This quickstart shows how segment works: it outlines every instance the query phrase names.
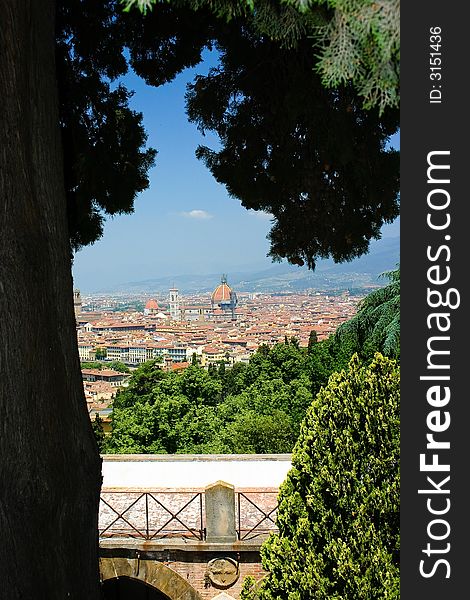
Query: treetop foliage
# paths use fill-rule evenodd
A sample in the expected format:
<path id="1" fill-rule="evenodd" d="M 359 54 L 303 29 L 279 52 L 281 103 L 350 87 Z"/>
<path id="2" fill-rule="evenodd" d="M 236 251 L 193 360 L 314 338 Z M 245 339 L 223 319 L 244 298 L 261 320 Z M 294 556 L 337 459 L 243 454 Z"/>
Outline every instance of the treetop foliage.
<path id="1" fill-rule="evenodd" d="M 347 3 L 312 3 L 306 11 L 293 4 L 262 0 L 254 3 L 196 0 L 158 3 L 144 15 L 134 9 L 125 13 L 119 0 L 75 0 L 57 3 L 57 66 L 64 155 L 64 171 L 72 248 L 76 249 L 101 237 L 105 215 L 132 212 L 135 195 L 149 186 L 148 173 L 155 160 L 156 150 L 146 147 L 146 135 L 142 125 L 142 116 L 129 108 L 130 93 L 120 80 L 130 67 L 150 85 L 161 85 L 172 80 L 178 73 L 201 62 L 204 48 L 215 48 L 220 56 L 220 64 L 205 77 L 196 77 L 187 94 L 188 117 L 202 130 L 215 131 L 223 148 L 218 152 L 202 146 L 196 152 L 220 183 L 247 208 L 272 213 L 271 256 L 313 268 L 317 258 L 331 256 L 337 261 L 349 260 L 368 251 L 369 240 L 380 236 L 380 227 L 398 216 L 398 153 L 384 149 L 388 139 L 398 128 L 398 112 L 389 108 L 380 114 L 378 109 L 365 110 L 353 84 L 347 79 L 328 90 L 315 68 L 320 45 L 309 33 L 330 23 L 337 5 L 347 9 Z"/>
<path id="2" fill-rule="evenodd" d="M 398 127 L 398 113 L 389 112 L 380 118 L 376 110 L 363 110 L 351 85 L 333 90 L 326 89 L 312 68 L 312 49 L 310 40 L 304 40 L 294 49 L 285 49 L 268 39 L 255 37 L 250 30 L 243 29 L 229 32 L 217 42 L 221 65 L 210 70 L 207 76 L 198 76 L 189 87 L 187 95 L 188 116 L 203 131 L 208 130 L 216 132 L 222 147 L 218 151 L 201 145 L 195 153 L 208 167 L 217 181 L 225 185 L 230 195 L 239 199 L 245 208 L 266 211 L 274 217 L 269 237 L 271 244 L 270 255 L 275 259 L 287 258 L 289 262 L 314 268 L 316 259 L 331 257 L 337 262 L 347 261 L 366 253 L 371 239 L 379 238 L 382 225 L 398 217 L 399 156 L 396 151 L 386 149 L 386 142 Z"/>
<path id="3" fill-rule="evenodd" d="M 313 398 L 311 383 L 307 374 L 306 353 L 295 344 L 279 345 L 255 355 L 248 365 L 238 364 L 229 369 L 213 366 L 207 371 L 198 365 L 191 365 L 181 372 L 163 372 L 155 362 L 149 361 L 133 372 L 128 387 L 118 393 L 114 401 L 112 434 L 107 441 L 106 451 L 121 453 L 283 453 L 291 450 L 299 431 L 300 422 Z"/>
<path id="4" fill-rule="evenodd" d="M 388 107 L 399 107 L 400 14 L 399 0 L 178 0 L 165 0 L 175 6 L 189 6 L 195 10 L 206 8 L 213 14 L 228 21 L 238 17 L 251 20 L 257 33 L 279 42 L 285 47 L 294 47 L 305 35 L 314 40 L 317 60 L 314 67 L 326 87 L 334 88 L 351 82 L 361 97 L 365 108 L 378 107 L 381 113 Z M 162 0 L 121 0 L 127 12 L 135 5 L 144 15 Z"/>
<path id="5" fill-rule="evenodd" d="M 117 361 L 112 361 L 108 363 L 106 363 L 107 368 L 120 372 L 125 373 L 129 373 L 130 371 L 129 367 L 128 367 L 123 363 L 120 361 L 115 360 Z"/>
<path id="6" fill-rule="evenodd" d="M 101 370 L 103 366 L 101 362 L 96 361 L 96 362 L 91 361 L 87 361 L 85 362 L 81 362 L 81 369 L 92 369 Z"/>

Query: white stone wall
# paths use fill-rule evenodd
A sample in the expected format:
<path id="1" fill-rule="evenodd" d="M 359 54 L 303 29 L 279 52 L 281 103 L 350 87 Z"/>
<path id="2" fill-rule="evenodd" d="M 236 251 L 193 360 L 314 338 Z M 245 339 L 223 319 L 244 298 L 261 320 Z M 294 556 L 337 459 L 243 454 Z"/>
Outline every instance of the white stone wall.
<path id="1" fill-rule="evenodd" d="M 103 488 L 165 489 L 194 488 L 200 489 L 218 481 L 223 481 L 231 484 L 237 488 L 278 488 L 285 478 L 291 466 L 291 455 L 285 455 L 118 455 L 104 455 L 102 468 Z"/>

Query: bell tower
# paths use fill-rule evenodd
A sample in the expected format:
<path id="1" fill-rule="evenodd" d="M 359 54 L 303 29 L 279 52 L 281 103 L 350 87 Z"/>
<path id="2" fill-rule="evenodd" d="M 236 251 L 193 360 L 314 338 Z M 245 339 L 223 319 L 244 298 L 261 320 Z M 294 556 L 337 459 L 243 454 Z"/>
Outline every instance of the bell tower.
<path id="1" fill-rule="evenodd" d="M 80 291 L 79 289 L 74 289 L 73 293 L 74 301 L 74 307 L 75 317 L 78 318 L 81 313 L 82 307 L 82 301 Z"/>
<path id="2" fill-rule="evenodd" d="M 179 290 L 173 286 L 169 291 L 170 297 L 169 304 L 170 316 L 171 320 L 176 321 L 180 320 Z"/>

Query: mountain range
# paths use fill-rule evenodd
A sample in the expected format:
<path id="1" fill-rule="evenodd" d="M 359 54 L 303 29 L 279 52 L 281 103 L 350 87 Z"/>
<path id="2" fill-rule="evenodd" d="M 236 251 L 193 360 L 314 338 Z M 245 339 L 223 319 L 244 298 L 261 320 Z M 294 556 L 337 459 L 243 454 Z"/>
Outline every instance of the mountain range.
<path id="1" fill-rule="evenodd" d="M 371 242 L 370 253 L 348 263 L 336 264 L 330 259 L 318 261 L 316 268 L 313 272 L 305 267 L 298 267 L 285 263 L 274 263 L 271 267 L 262 270 L 231 272 L 227 273 L 229 283 L 237 292 L 297 292 L 306 290 L 329 291 L 340 291 L 347 290 L 360 292 L 385 284 L 384 280 L 379 278 L 381 273 L 395 269 L 400 259 L 400 245 L 398 236 Z M 100 290 L 101 293 L 123 292 L 136 293 L 153 293 L 166 294 L 171 286 L 175 286 L 183 294 L 210 292 L 220 281 L 221 273 L 205 274 L 177 275 L 157 277 L 140 281 L 124 282 L 107 289 Z"/>

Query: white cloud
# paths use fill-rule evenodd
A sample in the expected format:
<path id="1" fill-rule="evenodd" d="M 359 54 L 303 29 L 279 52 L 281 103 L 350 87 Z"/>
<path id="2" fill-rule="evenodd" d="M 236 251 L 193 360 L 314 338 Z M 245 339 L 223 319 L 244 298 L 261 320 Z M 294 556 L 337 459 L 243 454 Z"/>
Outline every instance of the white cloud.
<path id="1" fill-rule="evenodd" d="M 256 211 L 252 209 L 249 209 L 248 212 L 252 215 L 258 219 L 265 221 L 271 221 L 274 217 L 272 214 L 264 211 Z"/>
<path id="2" fill-rule="evenodd" d="M 180 215 L 184 217 L 194 219 L 201 220 L 205 220 L 212 219 L 213 215 L 204 210 L 196 209 L 194 209 L 190 211 L 181 212 Z"/>

